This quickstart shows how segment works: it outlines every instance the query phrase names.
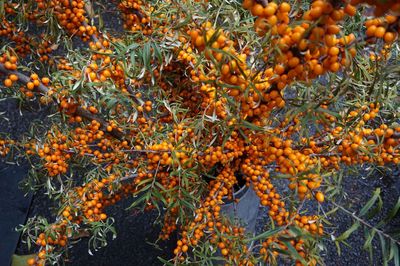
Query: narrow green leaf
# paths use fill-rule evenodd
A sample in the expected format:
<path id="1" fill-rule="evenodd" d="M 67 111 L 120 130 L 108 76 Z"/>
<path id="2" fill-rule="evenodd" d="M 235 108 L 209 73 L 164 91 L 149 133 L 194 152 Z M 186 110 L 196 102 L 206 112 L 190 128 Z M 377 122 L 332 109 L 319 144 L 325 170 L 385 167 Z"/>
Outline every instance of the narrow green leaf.
<path id="1" fill-rule="evenodd" d="M 392 241 L 391 244 L 391 249 L 393 252 L 393 257 L 395 266 L 400 266 L 400 254 L 399 249 L 397 243 L 396 243 Z"/>
<path id="2" fill-rule="evenodd" d="M 144 194 L 134 201 L 127 209 L 128 210 L 134 208 L 140 204 L 147 200 L 148 196 L 147 198 L 147 193 Z"/>
<path id="3" fill-rule="evenodd" d="M 250 242 L 258 240 L 267 238 L 276 234 L 283 230 L 282 226 L 277 228 L 273 229 L 262 233 L 252 238 L 246 239 L 245 242 Z"/>
<path id="4" fill-rule="evenodd" d="M 386 266 L 388 265 L 388 259 L 386 243 L 384 236 L 380 234 L 378 234 L 380 241 L 382 253 L 382 257 L 383 265 Z"/>
<path id="5" fill-rule="evenodd" d="M 150 68 L 151 57 L 150 59 L 151 51 L 151 43 L 146 43 L 143 48 L 142 60 L 143 60 L 144 65 L 148 71 L 149 69 L 150 71 L 151 66 Z"/>
<path id="6" fill-rule="evenodd" d="M 373 194 L 373 195 L 370 200 L 366 203 L 364 207 L 360 210 L 359 215 L 362 216 L 366 215 L 369 209 L 374 205 L 376 201 L 380 196 L 380 188 L 377 188 Z"/>
<path id="7" fill-rule="evenodd" d="M 357 220 L 352 226 L 341 235 L 334 240 L 337 242 L 343 241 L 345 240 L 355 231 L 359 228 L 360 224 Z"/>
<path id="8" fill-rule="evenodd" d="M 290 242 L 286 241 L 284 241 L 285 246 L 287 246 L 289 253 L 302 263 L 303 265 L 307 265 L 307 263 L 304 259 L 304 258 L 300 256 L 300 255 Z"/>
<path id="9" fill-rule="evenodd" d="M 156 257 L 163 263 L 163 265 L 169 266 L 173 266 L 176 265 L 160 257 Z"/>
<path id="10" fill-rule="evenodd" d="M 317 111 L 326 113 L 335 117 L 338 119 L 342 118 L 341 117 L 339 113 L 331 111 L 331 110 L 326 109 L 319 107 L 318 106 Z"/>
<path id="11" fill-rule="evenodd" d="M 391 210 L 387 216 L 383 219 L 383 222 L 386 223 L 393 219 L 397 214 L 400 209 L 400 197 L 399 197 L 396 204 L 395 205 Z"/>

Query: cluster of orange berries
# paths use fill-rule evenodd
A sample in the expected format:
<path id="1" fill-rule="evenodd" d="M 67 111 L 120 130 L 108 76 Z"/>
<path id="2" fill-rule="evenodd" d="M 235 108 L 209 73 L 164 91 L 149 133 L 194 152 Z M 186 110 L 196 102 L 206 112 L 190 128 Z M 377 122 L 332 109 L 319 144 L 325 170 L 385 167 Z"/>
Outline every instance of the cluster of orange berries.
<path id="1" fill-rule="evenodd" d="M 140 0 L 124 0 L 119 3 L 118 7 L 122 14 L 122 18 L 124 22 L 124 29 L 135 32 L 136 31 L 140 31 L 147 36 L 153 32 L 150 23 L 150 19 L 142 9 L 145 8 L 151 10 L 154 8 L 150 7 Z"/>
<path id="2" fill-rule="evenodd" d="M 262 242 L 262 247 L 260 250 L 260 254 L 265 261 L 272 261 L 277 262 L 277 257 L 281 254 L 277 250 L 277 248 L 285 251 L 289 249 L 286 244 L 282 242 L 279 238 L 288 238 L 292 239 L 289 242 L 295 249 L 298 252 L 299 256 L 305 259 L 307 258 L 307 254 L 304 248 L 305 240 L 304 240 L 290 232 L 290 231 L 286 229 L 271 237 L 267 238 L 267 240 Z M 312 260 L 307 261 L 307 265 L 314 266 L 318 265 L 315 259 L 310 259 Z M 315 228 L 313 227 L 319 228 L 314 221 L 310 221 L 310 225 L 306 226 Z M 297 266 L 301 266 L 305 265 L 298 260 L 296 260 L 295 265 Z M 304 215 L 303 221 L 306 223 L 307 219 Z M 299 225 L 302 223 L 298 223 Z"/>
<path id="3" fill-rule="evenodd" d="M 281 201 L 281 197 L 276 191 L 269 178 L 269 173 L 267 169 L 263 166 L 259 159 L 251 160 L 252 159 L 247 159 L 242 163 L 241 168 L 242 172 L 246 178 L 247 182 L 252 184 L 255 191 L 257 195 L 261 201 L 261 205 L 269 207 L 269 214 L 272 219 L 277 222 L 278 225 L 282 225 L 286 223 L 289 214 L 284 207 L 285 207 L 285 203 Z"/>
<path id="4" fill-rule="evenodd" d="M 15 43 L 15 47 L 14 48 L 17 54 L 23 57 L 27 55 L 31 50 L 30 43 L 30 39 L 25 35 L 23 31 L 18 30 L 14 23 L 9 21 L 4 17 L 1 21 L 0 26 L 0 37 L 4 37 L 9 39 L 10 40 Z M 13 10 L 8 8 L 5 10 Z"/>
<path id="5" fill-rule="evenodd" d="M 13 71 L 17 69 L 17 57 L 15 56 L 10 56 L 8 59 L 6 54 L 3 54 L 2 58 L 1 56 L 0 59 L 0 63 L 3 64 L 4 68 L 8 70 Z M 9 74 L 7 78 L 6 79 L 5 78 L 3 83 L 5 87 L 9 88 L 10 87 L 16 82 L 17 82 L 19 78 L 18 75 L 14 74 Z"/>
<path id="6" fill-rule="evenodd" d="M 4 67 L 6 70 L 15 71 L 17 68 L 17 64 L 18 58 L 16 56 L 12 55 L 11 56 L 4 53 L 1 57 L 0 55 L 0 63 L 4 65 Z"/>
<path id="7" fill-rule="evenodd" d="M 341 152 L 341 161 L 348 163 L 364 163 L 362 162 L 377 163 L 381 165 L 392 162 L 397 164 L 400 160 L 397 148 L 400 142 L 400 127 L 393 129 L 384 124 L 383 124 L 378 128 L 374 129 L 363 129 L 356 132 L 349 132 L 347 136 L 342 137 L 343 140 L 339 146 L 337 151 Z M 378 140 L 382 138 L 384 140 L 380 145 Z"/>
<path id="8" fill-rule="evenodd" d="M 51 41 L 46 39 L 43 34 L 42 36 L 42 40 L 38 45 L 37 52 L 39 55 L 39 60 L 42 62 L 47 62 L 51 65 L 55 62 L 52 60 L 50 60 L 49 54 L 53 52 L 55 49 Z"/>
<path id="9" fill-rule="evenodd" d="M 237 247 L 233 248 L 235 238 L 243 239 L 245 228 L 227 224 L 223 221 L 221 213 L 221 204 L 228 200 L 233 192 L 233 185 L 237 183 L 235 175 L 235 170 L 227 166 L 217 175 L 216 179 L 209 183 L 209 193 L 200 206 L 195 212 L 195 218 L 181 234 L 181 238 L 177 243 L 174 253 L 182 262 L 190 247 L 196 247 L 202 239 L 207 236 L 211 243 L 219 248 L 221 254 L 229 261 L 237 265 L 251 265 L 248 256 L 247 247 L 244 243 L 240 243 L 240 248 Z"/>
<path id="10" fill-rule="evenodd" d="M 6 139 L 0 139 L 0 156 L 4 156 L 3 157 L 7 155 L 10 151 L 10 145 L 16 144 L 15 143 L 15 141 Z"/>
<path id="11" fill-rule="evenodd" d="M 122 152 L 118 151 L 118 149 L 127 147 L 127 141 L 115 141 L 111 140 L 105 135 L 105 131 L 100 129 L 101 125 L 98 121 L 94 120 L 84 128 L 77 127 L 74 131 L 74 135 L 72 136 L 73 142 L 71 146 L 75 151 L 75 153 L 83 157 L 86 156 L 93 156 L 93 160 L 99 163 L 109 162 L 107 169 L 110 170 L 113 166 L 113 164 L 118 164 L 123 156 Z"/>
<path id="12" fill-rule="evenodd" d="M 70 71 L 74 69 L 72 66 L 72 63 L 68 62 L 65 58 L 60 58 L 62 59 L 58 60 L 57 65 L 57 69 L 60 70 Z"/>
<path id="13" fill-rule="evenodd" d="M 52 0 L 49 5 L 52 7 L 60 25 L 67 30 L 68 33 L 73 35 L 74 34 L 82 38 L 83 41 L 88 41 L 92 35 L 97 35 L 97 29 L 95 26 L 91 26 L 87 24 L 88 20 L 85 16 L 85 4 L 84 0 L 75 0 L 71 1 L 67 0 Z"/>
<path id="14" fill-rule="evenodd" d="M 26 148 L 28 154 L 38 154 L 38 156 L 46 161 L 45 166 L 50 176 L 53 176 L 66 173 L 68 166 L 68 160 L 74 155 L 85 157 L 92 157 L 96 163 L 108 163 L 106 168 L 107 172 L 111 170 L 114 164 L 119 164 L 125 156 L 120 150 L 128 147 L 128 141 L 111 140 L 105 135 L 105 131 L 101 130 L 101 125 L 98 121 L 94 120 L 93 121 L 84 127 L 85 128 L 78 127 L 73 130 L 70 136 L 67 136 L 60 133 L 50 133 L 47 135 L 49 143 L 44 144 L 42 148 L 36 149 L 36 143 L 29 144 Z M 79 115 L 72 118 L 74 122 L 80 122 L 83 120 Z M 116 128 L 115 124 L 112 125 Z"/>
<path id="15" fill-rule="evenodd" d="M 64 248 L 68 243 L 68 238 L 76 236 L 73 234 L 78 232 L 74 232 L 74 228 L 69 226 L 70 223 L 79 224 L 86 224 L 107 219 L 107 216 L 104 212 L 104 208 L 119 201 L 123 196 L 131 192 L 133 188 L 131 184 L 128 184 L 111 193 L 105 193 L 107 190 L 112 191 L 114 183 L 116 179 L 116 175 L 111 175 L 100 180 L 95 179 L 82 186 L 77 187 L 72 191 L 67 194 L 63 200 L 67 206 L 60 211 L 60 218 L 46 230 L 46 233 L 40 233 L 35 243 L 40 247 L 40 250 L 35 258 L 28 259 L 28 265 L 41 266 L 45 263 L 47 254 L 58 248 Z M 45 236 L 48 232 L 48 237 Z"/>
<path id="16" fill-rule="evenodd" d="M 34 92 L 40 85 L 44 85 L 46 86 L 50 83 L 50 79 L 47 77 L 43 77 L 41 80 L 37 74 L 34 73 L 30 75 L 30 79 L 25 85 L 25 86 L 20 87 L 20 92 L 24 94 L 26 97 L 30 98 L 34 97 Z"/>
<path id="17" fill-rule="evenodd" d="M 380 107 L 379 104 L 370 103 L 372 104 L 360 106 L 359 110 L 355 110 L 349 111 L 347 116 L 343 117 L 343 124 L 350 124 L 357 123 L 353 131 L 345 131 L 342 126 L 325 126 L 326 135 L 324 139 L 317 141 L 315 140 L 321 136 L 316 135 L 309 140 L 303 139 L 303 143 L 308 143 L 306 148 L 301 149 L 301 153 L 309 157 L 313 165 L 317 162 L 315 155 L 319 157 L 319 162 L 325 167 L 332 167 L 339 169 L 339 163 L 351 164 L 362 163 L 376 163 L 380 165 L 391 163 L 398 163 L 400 159 L 398 155 L 398 146 L 400 142 L 400 127 L 394 125 L 389 127 L 387 124 L 380 124 L 378 128 L 374 120 L 378 115 Z M 295 184 L 292 184 L 292 189 L 296 188 Z M 330 152 L 326 152 L 329 148 Z"/>
<path id="18" fill-rule="evenodd" d="M 321 176 L 317 174 L 309 173 L 311 174 L 307 174 L 305 177 L 299 178 L 290 178 L 291 183 L 289 184 L 289 188 L 292 190 L 297 190 L 297 196 L 298 194 L 299 199 L 303 199 L 306 197 L 310 198 L 311 196 L 311 191 L 316 189 L 320 187 L 322 180 Z M 317 201 L 322 203 L 324 200 L 324 196 L 322 192 L 318 192 L 314 195 Z"/>
<path id="19" fill-rule="evenodd" d="M 194 29 L 187 32 L 190 36 L 192 47 L 188 47 L 179 53 L 178 58 L 187 63 L 197 62 L 196 54 L 194 48 L 199 52 L 203 52 L 209 61 L 208 68 L 199 73 L 199 69 L 195 70 L 191 70 L 191 79 L 195 82 L 201 82 L 200 91 L 203 95 L 201 105 L 202 109 L 207 111 L 208 114 L 216 113 L 218 117 L 226 118 L 227 114 L 227 98 L 220 95 L 226 93 L 240 103 L 240 112 L 243 117 L 266 117 L 269 111 L 276 107 L 282 107 L 286 104 L 280 93 L 276 90 L 271 89 L 271 85 L 265 78 L 263 74 L 255 74 L 259 71 L 253 71 L 247 67 L 247 51 L 238 52 L 235 43 L 227 37 L 227 33 L 214 30 L 210 22 L 202 24 L 201 29 Z M 222 64 L 217 68 L 212 62 L 211 57 Z M 216 49 L 222 50 L 231 56 L 224 56 L 222 52 L 217 51 Z M 254 85 L 250 86 L 250 79 Z M 273 75 L 271 71 L 269 77 Z M 193 97 L 190 93 L 188 96 Z M 247 90 L 247 94 L 243 93 Z"/>
<path id="20" fill-rule="evenodd" d="M 65 227 L 63 224 L 62 226 L 52 225 L 52 234 L 48 234 L 50 235 L 46 237 L 46 233 L 40 233 L 36 241 L 36 245 L 37 245 L 42 248 L 40 252 L 38 252 L 37 257 L 33 258 L 29 258 L 27 261 L 27 265 L 32 266 L 43 266 L 45 265 L 46 257 L 47 253 L 52 251 L 54 248 L 54 246 L 64 247 L 67 245 L 68 241 L 67 236 L 62 232 L 65 231 Z"/>
<path id="21" fill-rule="evenodd" d="M 258 17 L 254 25 L 257 31 L 260 35 L 264 35 L 269 31 L 273 37 L 272 42 L 276 44 L 279 49 L 279 54 L 275 55 L 276 61 L 275 66 L 266 69 L 265 76 L 270 77 L 270 82 L 276 84 L 279 89 L 283 89 L 286 85 L 295 80 L 303 80 L 312 79 L 328 71 L 335 72 L 339 71 L 344 66 L 348 66 L 349 62 L 347 58 L 347 54 L 354 58 L 356 52 L 355 48 L 348 47 L 355 39 L 354 33 L 347 36 L 340 36 L 342 32 L 338 23 L 344 19 L 346 14 L 350 16 L 354 16 L 356 10 L 354 6 L 348 5 L 341 7 L 334 7 L 329 1 L 319 0 L 313 1 L 309 10 L 302 15 L 303 22 L 293 26 L 289 24 L 291 18 L 289 14 L 291 8 L 290 4 L 283 2 L 279 4 L 272 2 L 268 3 L 265 7 L 253 0 L 244 1 L 243 6 L 251 11 L 253 15 Z"/>
<path id="22" fill-rule="evenodd" d="M 71 158 L 70 154 L 66 153 L 67 148 L 68 150 L 68 145 L 66 144 L 67 138 L 66 136 L 60 133 L 54 135 L 50 133 L 46 135 L 50 143 L 45 143 L 42 148 L 40 148 L 36 151 L 39 157 L 45 160 L 45 164 L 44 165 L 48 172 L 50 176 L 55 176 L 59 174 L 63 174 L 67 172 L 68 166 L 67 160 Z"/>
<path id="23" fill-rule="evenodd" d="M 104 82 L 111 78 L 118 89 L 125 93 L 128 93 L 128 91 L 126 83 L 127 79 L 125 73 L 123 65 L 115 60 L 111 60 L 113 51 L 110 48 L 110 44 L 106 39 L 95 42 L 89 42 L 90 49 L 95 52 L 91 56 L 91 62 L 85 70 L 86 75 L 91 82 Z"/>
<path id="24" fill-rule="evenodd" d="M 105 208 L 105 201 L 103 198 L 104 196 L 102 191 L 105 186 L 111 182 L 112 182 L 115 176 L 111 176 L 111 178 L 104 179 L 100 181 L 94 181 L 90 182 L 87 186 L 78 188 L 77 192 L 80 198 L 83 203 L 80 211 L 89 222 L 104 220 L 108 217 L 103 211 L 104 206 Z M 63 213 L 63 217 L 70 217 L 67 209 Z M 114 200 L 119 200 L 120 196 L 118 195 Z"/>
<path id="25" fill-rule="evenodd" d="M 302 216 L 298 214 L 294 216 L 289 213 L 285 208 L 285 203 L 281 199 L 280 195 L 276 191 L 274 187 L 269 180 L 269 175 L 265 168 L 258 164 L 254 165 L 250 164 L 250 160 L 247 160 L 247 164 L 243 164 L 242 169 L 247 176 L 251 176 L 251 181 L 256 192 L 261 200 L 261 205 L 269 207 L 269 216 L 279 225 L 289 225 L 293 223 L 301 228 L 308 231 L 313 234 L 323 234 L 323 225 L 317 220 L 319 220 L 317 216 Z M 264 241 L 263 241 L 260 253 L 263 257 L 264 260 L 270 260 L 271 256 L 275 259 L 279 254 L 273 251 L 278 245 L 282 250 L 287 250 L 287 247 L 277 238 L 280 236 L 275 236 Z M 300 239 L 291 244 L 295 246 L 297 251 L 303 253 L 302 257 L 305 257 L 306 251 L 303 245 L 304 241 Z M 321 192 L 317 192 L 314 197 L 320 202 L 324 202 L 324 196 Z M 301 197 L 301 189 L 299 188 L 298 196 Z M 282 234 L 289 233 L 287 232 L 282 232 Z M 261 174 L 258 176 L 254 175 L 256 174 Z"/>
<path id="26" fill-rule="evenodd" d="M 387 15 L 381 18 L 375 18 L 367 20 L 364 25 L 367 29 L 365 34 L 369 37 L 374 37 L 382 39 L 387 43 L 390 44 L 394 42 L 397 38 L 400 30 L 400 28 L 398 24 L 399 18 L 399 16 L 391 15 Z"/>
<path id="27" fill-rule="evenodd" d="M 222 163 L 223 165 L 227 164 L 232 160 L 240 157 L 245 154 L 245 144 L 244 140 L 240 138 L 239 134 L 234 131 L 230 139 L 225 143 L 224 147 L 218 146 L 214 147 L 212 146 L 207 148 L 203 153 L 198 155 L 198 161 L 203 165 L 210 168 L 214 166 L 218 163 Z"/>

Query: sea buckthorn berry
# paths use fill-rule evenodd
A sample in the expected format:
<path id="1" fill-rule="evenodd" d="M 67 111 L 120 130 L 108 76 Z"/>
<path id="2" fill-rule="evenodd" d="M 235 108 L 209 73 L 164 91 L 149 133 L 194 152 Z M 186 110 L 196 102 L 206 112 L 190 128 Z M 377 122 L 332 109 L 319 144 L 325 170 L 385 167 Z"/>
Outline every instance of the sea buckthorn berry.
<path id="1" fill-rule="evenodd" d="M 321 192 L 317 192 L 315 195 L 316 200 L 321 203 L 325 201 L 324 200 L 325 198 L 323 193 Z"/>

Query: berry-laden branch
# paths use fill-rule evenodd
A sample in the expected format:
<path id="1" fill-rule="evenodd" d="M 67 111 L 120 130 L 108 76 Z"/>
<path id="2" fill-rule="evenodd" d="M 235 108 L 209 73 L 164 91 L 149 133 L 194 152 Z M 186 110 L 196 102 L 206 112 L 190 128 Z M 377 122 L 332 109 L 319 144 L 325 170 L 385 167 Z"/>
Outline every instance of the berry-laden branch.
<path id="1" fill-rule="evenodd" d="M 76 109 L 74 114 L 82 117 L 89 121 L 93 121 L 94 120 L 100 123 L 102 128 L 107 132 L 117 139 L 123 139 L 123 132 L 117 129 L 114 129 L 110 132 L 106 130 L 109 125 L 105 120 L 93 114 L 87 110 L 83 108 L 78 106 Z M 18 71 L 10 70 L 5 67 L 3 63 L 0 63 L 0 71 L 5 75 L 14 75 L 18 77 L 18 81 L 26 85 L 31 82 L 30 78 L 24 74 Z M 55 94 L 49 93 L 53 90 L 50 89 L 41 82 L 40 81 L 36 88 L 41 94 L 46 95 L 51 95 L 54 103 L 58 101 Z"/>

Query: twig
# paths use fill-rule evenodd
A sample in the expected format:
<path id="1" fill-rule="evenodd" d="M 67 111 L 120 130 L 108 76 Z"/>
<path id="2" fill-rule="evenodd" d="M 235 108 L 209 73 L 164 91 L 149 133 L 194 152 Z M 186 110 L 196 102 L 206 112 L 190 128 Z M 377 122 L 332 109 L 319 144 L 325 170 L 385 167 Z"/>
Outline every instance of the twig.
<path id="1" fill-rule="evenodd" d="M 104 130 L 109 124 L 104 120 L 102 118 L 98 117 L 87 110 L 81 107 L 77 107 L 74 114 L 78 115 L 82 117 L 87 120 L 91 121 L 95 120 L 99 122 Z M 18 76 L 18 81 L 23 83 L 26 84 L 31 81 L 29 77 L 20 72 L 6 69 L 4 66 L 4 64 L 0 63 L 0 72 L 4 73 L 6 75 L 14 74 Z M 48 94 L 50 91 L 50 89 L 42 83 L 40 82 L 37 88 L 38 91 L 43 94 Z M 123 137 L 123 132 L 113 128 L 113 130 L 108 133 L 114 137 L 121 140 Z M 56 104 L 58 99 L 54 96 L 52 96 L 54 104 L 55 102 Z"/>
<path id="2" fill-rule="evenodd" d="M 355 213 L 351 212 L 340 205 L 332 201 L 331 203 L 335 206 L 342 210 L 344 212 L 349 215 L 356 220 L 366 226 L 374 230 L 379 234 L 380 234 L 394 242 L 400 245 L 400 241 L 394 238 L 383 231 L 366 222 L 366 221 L 355 215 Z"/>

